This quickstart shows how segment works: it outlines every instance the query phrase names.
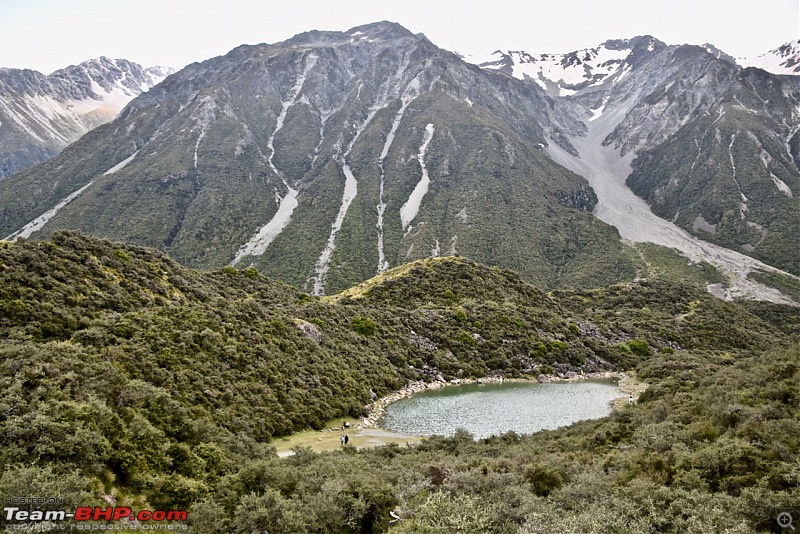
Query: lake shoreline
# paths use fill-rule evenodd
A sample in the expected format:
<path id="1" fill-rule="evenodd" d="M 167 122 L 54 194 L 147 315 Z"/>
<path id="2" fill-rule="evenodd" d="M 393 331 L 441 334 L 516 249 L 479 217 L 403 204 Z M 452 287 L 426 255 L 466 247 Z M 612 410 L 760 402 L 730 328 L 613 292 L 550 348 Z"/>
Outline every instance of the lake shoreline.
<path id="1" fill-rule="evenodd" d="M 612 408 L 616 409 L 628 402 L 624 394 L 633 394 L 635 399 L 643 388 L 640 383 L 630 373 L 614 371 L 606 371 L 604 372 L 582 373 L 571 372 L 564 375 L 546 375 L 542 374 L 532 378 L 509 378 L 499 375 L 492 375 L 475 379 L 454 379 L 449 381 L 439 380 L 430 382 L 420 381 L 414 381 L 409 383 L 404 387 L 374 401 L 366 407 L 368 415 L 362 419 L 361 426 L 365 428 L 382 428 L 380 425 L 385 415 L 387 406 L 395 402 L 425 391 L 436 390 L 448 387 L 472 384 L 485 384 L 511 382 L 529 383 L 533 382 L 542 383 L 572 382 L 584 380 L 618 379 L 617 386 L 623 395 L 612 401 Z"/>

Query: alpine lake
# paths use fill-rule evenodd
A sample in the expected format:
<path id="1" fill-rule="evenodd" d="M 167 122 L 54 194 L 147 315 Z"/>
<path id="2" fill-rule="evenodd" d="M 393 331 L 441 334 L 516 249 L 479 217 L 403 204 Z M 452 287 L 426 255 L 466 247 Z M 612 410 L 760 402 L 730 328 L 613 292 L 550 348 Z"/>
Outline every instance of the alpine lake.
<path id="1" fill-rule="evenodd" d="M 601 418 L 611 413 L 613 401 L 624 396 L 615 379 L 601 379 L 544 383 L 509 381 L 498 383 L 459 385 L 421 392 L 388 405 L 380 427 L 387 430 L 413 436 L 453 435 L 457 429 L 464 429 L 478 439 L 513 431 L 519 434 L 526 434 L 566 426 L 578 421 Z"/>
<path id="2" fill-rule="evenodd" d="M 341 449 L 340 437 L 347 433 L 349 437 L 349 445 L 358 448 L 385 445 L 389 443 L 410 444 L 420 441 L 423 437 L 437 435 L 451 436 L 459 429 L 464 429 L 478 439 L 513 431 L 521 435 L 566 426 L 581 420 L 601 418 L 611 413 L 613 401 L 618 405 L 625 403 L 625 394 L 618 386 L 618 378 L 609 378 L 541 383 L 530 381 L 512 381 L 450 385 L 437 389 L 429 389 L 388 404 L 377 428 L 365 428 L 356 420 L 345 418 L 330 420 L 324 430 L 308 430 L 278 439 L 274 444 L 279 455 L 284 457 L 294 454 L 295 447 L 309 447 L 317 451 Z M 350 426 L 343 430 L 345 422 Z"/>

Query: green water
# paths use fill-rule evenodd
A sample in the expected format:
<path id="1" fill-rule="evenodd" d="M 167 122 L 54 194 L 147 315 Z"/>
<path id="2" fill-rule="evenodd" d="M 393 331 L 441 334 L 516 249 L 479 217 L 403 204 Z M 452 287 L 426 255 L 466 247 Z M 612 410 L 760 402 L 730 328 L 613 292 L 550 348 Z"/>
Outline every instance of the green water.
<path id="1" fill-rule="evenodd" d="M 611 401 L 624 395 L 613 380 L 585 380 L 573 382 L 545 383 L 510 382 L 493 384 L 473 384 L 426 391 L 391 404 L 387 408 L 381 427 L 394 431 L 417 436 L 443 435 L 450 436 L 459 428 L 465 429 L 478 438 L 501 434 L 512 430 L 518 433 L 532 433 L 540 430 L 558 428 L 582 420 L 602 418 L 611 412 Z"/>

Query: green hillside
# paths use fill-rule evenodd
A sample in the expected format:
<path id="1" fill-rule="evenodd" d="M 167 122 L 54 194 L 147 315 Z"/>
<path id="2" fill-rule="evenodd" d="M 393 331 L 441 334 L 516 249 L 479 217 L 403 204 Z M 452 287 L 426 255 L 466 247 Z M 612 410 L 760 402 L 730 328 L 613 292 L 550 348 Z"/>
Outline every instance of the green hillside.
<path id="1" fill-rule="evenodd" d="M 402 532 L 486 532 L 553 531 L 559 524 L 596 525 L 601 532 L 615 514 L 630 518 L 630 524 L 678 532 L 707 512 L 710 524 L 765 528 L 758 514 L 797 495 L 798 351 L 779 348 L 797 341 L 797 309 L 770 304 L 746 305 L 721 302 L 698 287 L 656 279 L 644 284 L 623 284 L 590 291 L 543 293 L 511 272 L 459 258 L 428 259 L 408 264 L 334 297 L 316 298 L 262 276 L 253 268 L 200 272 L 186 269 L 159 252 L 62 231 L 49 241 L 0 244 L 0 465 L 1 495 L 63 494 L 83 504 L 111 493 L 122 503 L 165 510 L 191 506 L 190 521 L 197 532 L 356 532 L 385 530 L 395 507 L 404 519 L 394 526 Z M 634 368 L 652 384 L 638 406 L 601 420 L 531 437 L 507 436 L 476 443 L 464 436 L 424 441 L 419 447 L 317 455 L 303 450 L 291 460 L 277 460 L 270 439 L 306 428 L 320 428 L 333 417 L 362 415 L 372 390 L 381 396 L 414 379 L 535 375 L 543 372 Z M 680 512 L 689 501 L 698 504 L 695 512 Z"/>

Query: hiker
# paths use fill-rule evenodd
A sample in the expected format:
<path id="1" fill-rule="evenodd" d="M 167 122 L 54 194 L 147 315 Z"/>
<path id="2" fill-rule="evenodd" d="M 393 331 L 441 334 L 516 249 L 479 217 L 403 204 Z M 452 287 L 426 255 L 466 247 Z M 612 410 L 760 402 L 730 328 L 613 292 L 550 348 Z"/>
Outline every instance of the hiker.
<path id="1" fill-rule="evenodd" d="M 344 436 L 344 444 L 347 445 L 349 441 L 349 437 L 346 433 Z"/>
<path id="2" fill-rule="evenodd" d="M 343 447 L 345 443 L 345 436 L 340 436 L 340 443 Z"/>

